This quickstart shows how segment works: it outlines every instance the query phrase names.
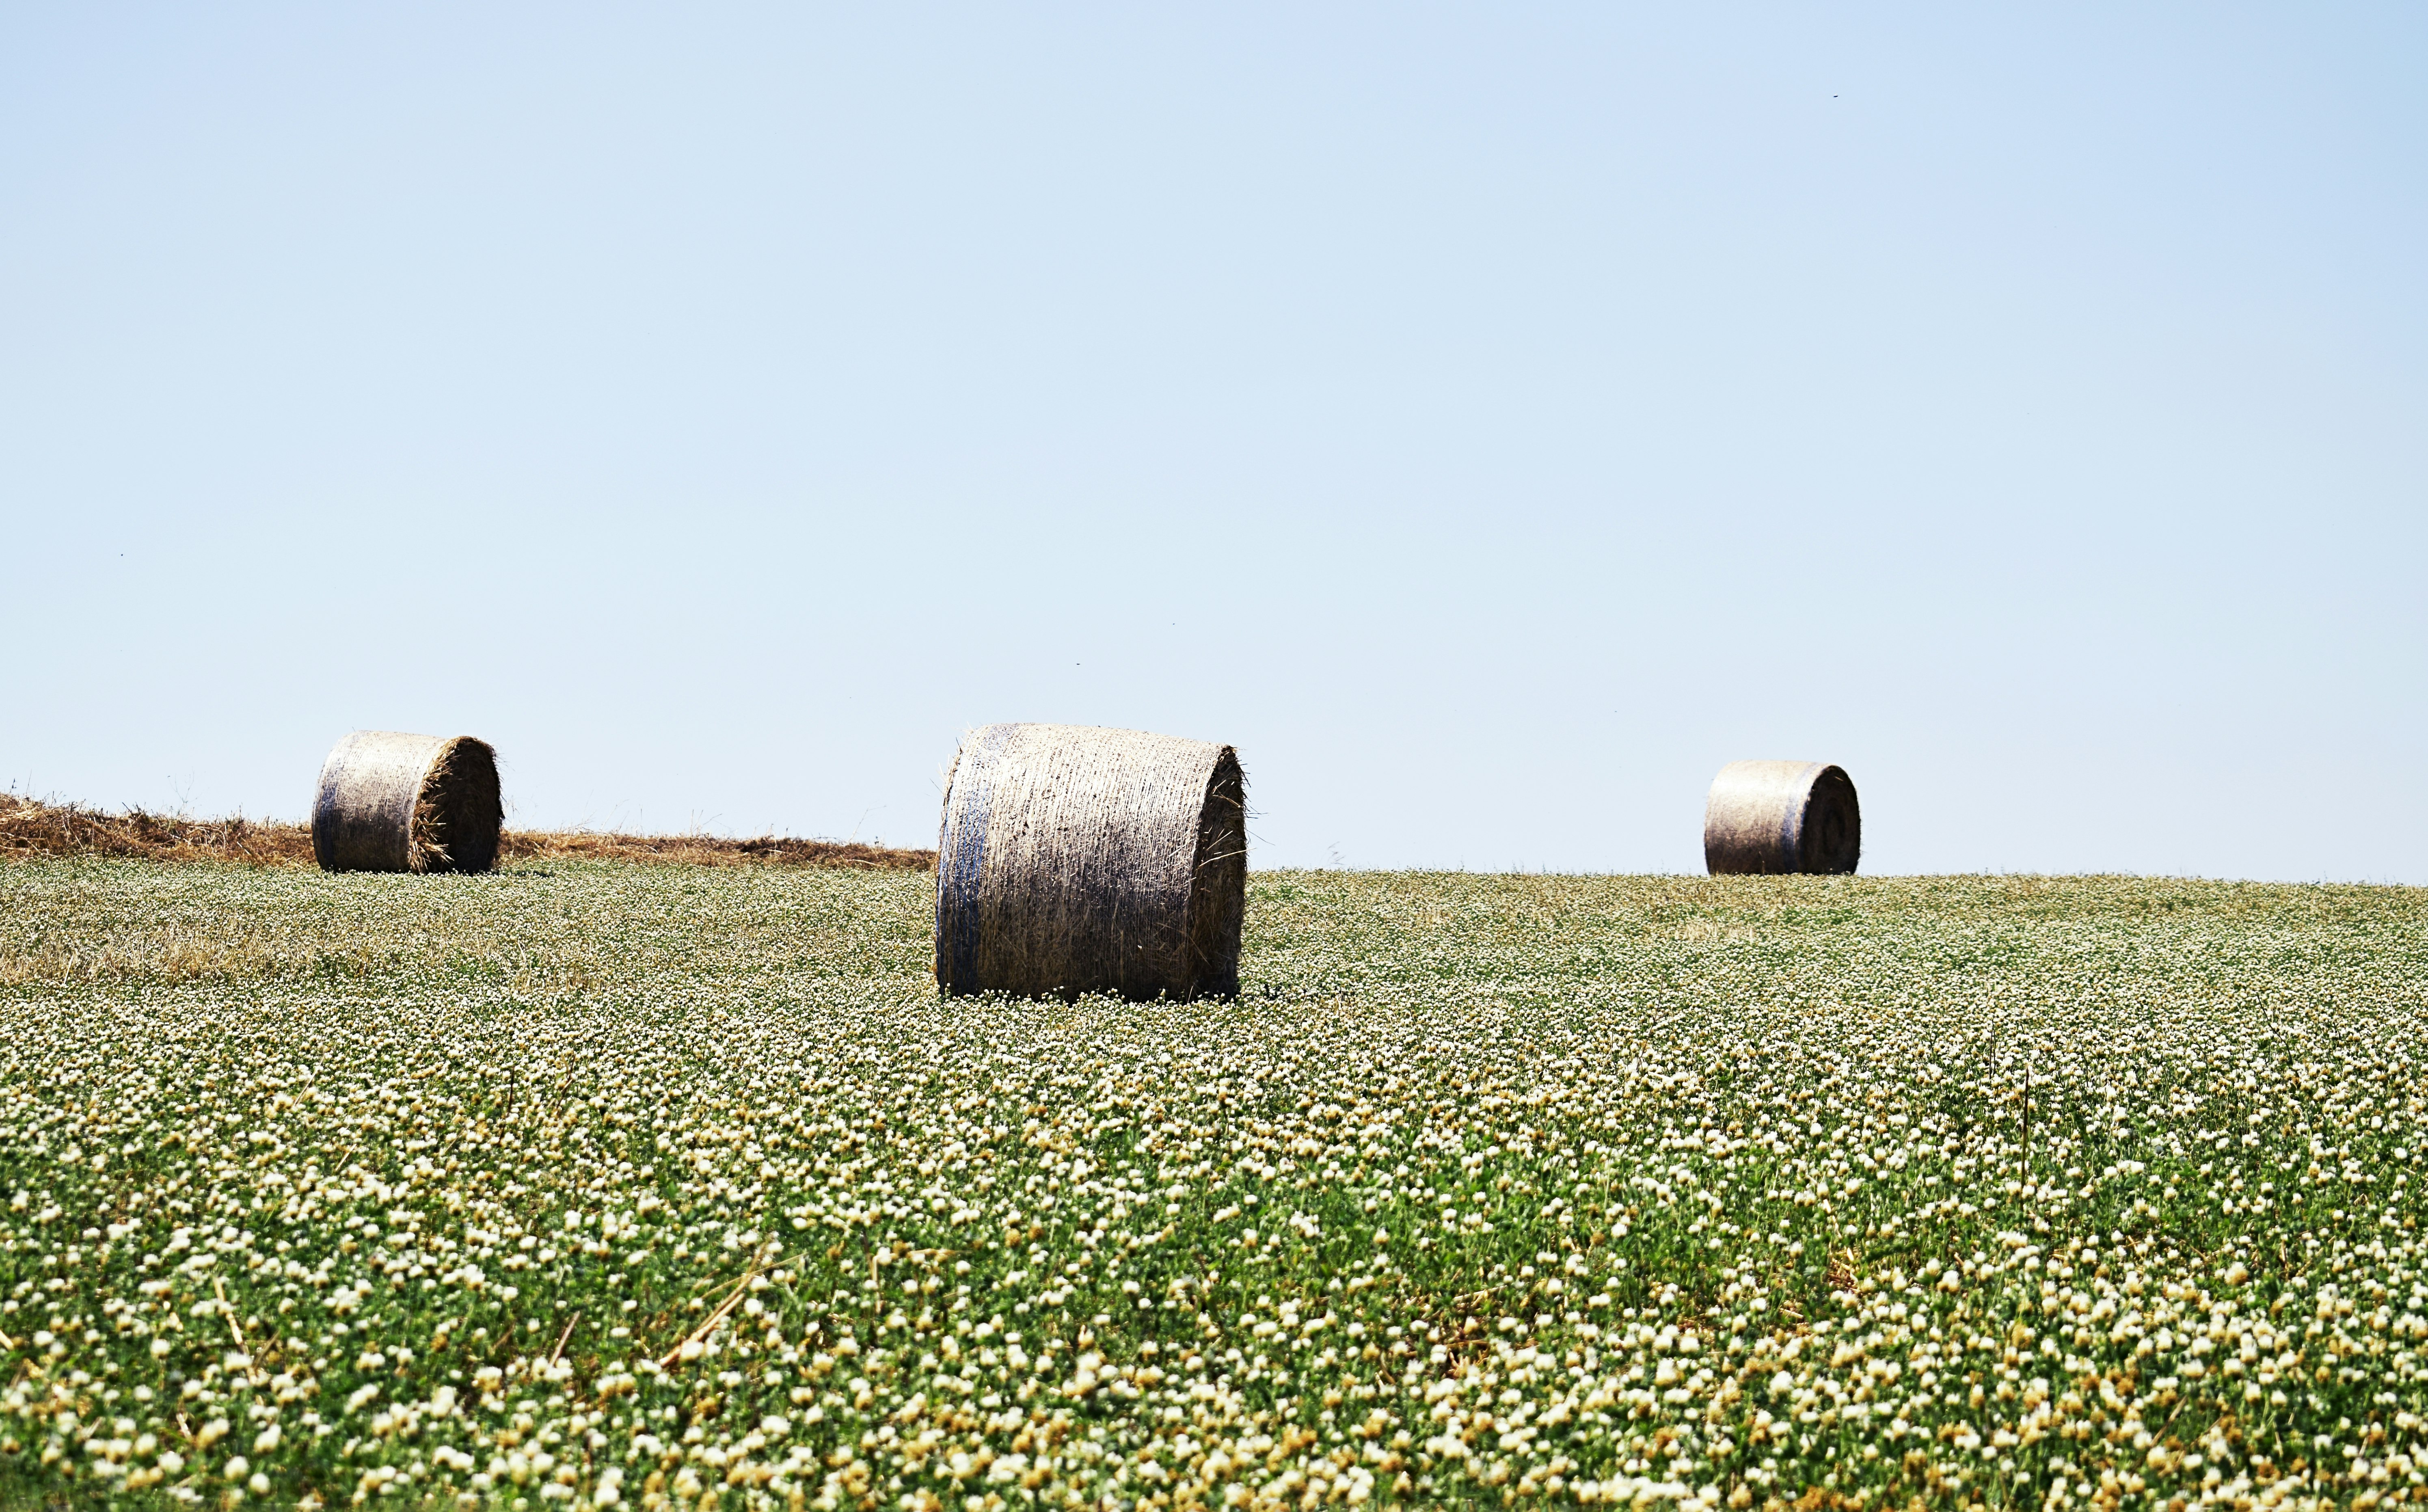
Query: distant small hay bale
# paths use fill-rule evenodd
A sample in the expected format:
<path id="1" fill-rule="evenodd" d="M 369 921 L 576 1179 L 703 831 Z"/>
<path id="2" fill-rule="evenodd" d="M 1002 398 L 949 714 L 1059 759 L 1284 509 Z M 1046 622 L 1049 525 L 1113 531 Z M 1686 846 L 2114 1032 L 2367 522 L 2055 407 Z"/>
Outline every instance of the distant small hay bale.
<path id="1" fill-rule="evenodd" d="M 1232 747 L 1120 730 L 1036 724 L 997 724 L 965 737 L 948 778 L 940 828 L 935 939 L 937 982 L 950 995 L 999 991 L 1024 995 L 1111 992 L 1134 1000 L 1236 995 L 1245 887 L 1246 840 L 1242 769 Z"/>
<path id="2" fill-rule="evenodd" d="M 331 871 L 486 872 L 496 863 L 503 813 L 494 749 L 481 739 L 359 731 L 341 738 L 321 767 L 312 823 L 313 852 L 321 868 Z"/>
<path id="3" fill-rule="evenodd" d="M 1739 761 L 1724 766 L 1709 789 L 1703 842 L 1710 874 L 1850 874 L 1856 871 L 1861 848 L 1860 810 L 1855 787 L 1842 768 L 1829 764 L 1776 761 Z"/>

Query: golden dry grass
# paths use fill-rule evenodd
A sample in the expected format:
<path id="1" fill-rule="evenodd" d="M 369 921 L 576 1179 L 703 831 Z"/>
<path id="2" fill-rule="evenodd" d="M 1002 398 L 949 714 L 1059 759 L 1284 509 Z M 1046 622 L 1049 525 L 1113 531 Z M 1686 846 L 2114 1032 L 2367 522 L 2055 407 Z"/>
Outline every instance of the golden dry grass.
<path id="1" fill-rule="evenodd" d="M 79 805 L 50 803 L 13 796 L 0 797 L 0 861 L 72 855 L 135 858 L 181 863 L 231 863 L 261 866 L 310 867 L 315 863 L 309 824 L 253 821 L 242 817 L 200 819 L 131 809 L 115 814 Z M 878 870 L 914 870 L 933 867 L 934 851 L 774 836 L 740 839 L 708 835 L 636 835 L 581 830 L 560 831 L 509 830 L 503 835 L 499 863 L 580 858 L 639 863 L 724 866 L 777 865 Z"/>

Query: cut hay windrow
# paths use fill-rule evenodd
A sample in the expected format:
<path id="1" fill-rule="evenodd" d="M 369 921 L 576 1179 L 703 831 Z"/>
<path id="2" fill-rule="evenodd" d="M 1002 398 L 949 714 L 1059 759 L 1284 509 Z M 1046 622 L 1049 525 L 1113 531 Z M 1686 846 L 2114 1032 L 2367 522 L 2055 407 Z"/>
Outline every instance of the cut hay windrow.
<path id="1" fill-rule="evenodd" d="M 472 737 L 441 737 L 388 731 L 357 731 L 348 734 L 332 749 L 321 769 L 312 820 L 314 854 L 320 866 L 328 871 L 485 872 L 497 862 L 503 815 L 495 754 L 490 745 Z"/>
<path id="2" fill-rule="evenodd" d="M 1829 764 L 1782 761 L 1738 761 L 1722 767 L 1707 797 L 1704 846 L 1710 874 L 1851 874 L 1856 871 L 1861 850 L 1861 817 L 1856 789 L 1843 768 Z"/>
<path id="3" fill-rule="evenodd" d="M 1023 995 L 1111 992 L 1132 999 L 1236 995 L 1246 868 L 1243 777 L 1235 749 L 1227 746 L 1119 730 L 1037 724 L 997 724 L 965 737 L 948 778 L 940 830 L 935 935 L 936 980 L 951 995 L 998 991 Z"/>

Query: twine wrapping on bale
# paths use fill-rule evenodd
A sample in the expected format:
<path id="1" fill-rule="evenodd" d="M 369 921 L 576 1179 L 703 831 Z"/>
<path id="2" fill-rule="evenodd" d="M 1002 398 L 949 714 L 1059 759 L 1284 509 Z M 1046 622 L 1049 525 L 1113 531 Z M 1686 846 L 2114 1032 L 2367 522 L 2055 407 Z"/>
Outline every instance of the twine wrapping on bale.
<path id="1" fill-rule="evenodd" d="M 1776 761 L 1739 761 L 1722 768 L 1708 795 L 1704 838 L 1707 865 L 1710 874 L 1851 874 L 1856 870 L 1861 849 L 1860 810 L 1855 787 L 1841 767 L 1828 764 Z"/>
<path id="2" fill-rule="evenodd" d="M 485 872 L 495 864 L 503 814 L 494 749 L 481 739 L 360 731 L 345 735 L 329 754 L 320 772 L 312 822 L 314 854 L 321 868 L 332 871 Z"/>
<path id="3" fill-rule="evenodd" d="M 1232 747 L 1119 730 L 1037 724 L 997 724 L 965 737 L 947 780 L 940 830 L 935 939 L 938 985 L 953 995 L 996 991 L 1025 995 L 1112 992 L 1133 1000 L 1237 995 L 1246 860 L 1243 775 Z"/>

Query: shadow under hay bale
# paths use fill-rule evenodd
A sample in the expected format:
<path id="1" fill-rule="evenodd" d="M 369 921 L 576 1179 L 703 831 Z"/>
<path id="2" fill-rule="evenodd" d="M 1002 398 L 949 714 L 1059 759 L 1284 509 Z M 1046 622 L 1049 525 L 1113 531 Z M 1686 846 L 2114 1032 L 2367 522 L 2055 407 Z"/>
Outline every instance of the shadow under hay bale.
<path id="1" fill-rule="evenodd" d="M 1842 768 L 1829 764 L 1773 761 L 1739 761 L 1723 767 L 1708 794 L 1704 837 L 1707 868 L 1711 874 L 1850 874 L 1856 871 L 1861 850 L 1860 810 L 1855 787 Z"/>
<path id="2" fill-rule="evenodd" d="M 323 764 L 312 815 L 314 857 L 328 871 L 485 872 L 496 863 L 503 813 L 494 749 L 479 739 L 357 731 L 341 739 Z"/>
<path id="3" fill-rule="evenodd" d="M 948 778 L 940 830 L 935 939 L 937 982 L 950 995 L 999 991 L 1025 995 L 1112 992 L 1131 999 L 1237 995 L 1246 858 L 1243 775 L 1232 747 L 1119 730 L 1035 724 L 997 724 L 965 737 Z"/>

